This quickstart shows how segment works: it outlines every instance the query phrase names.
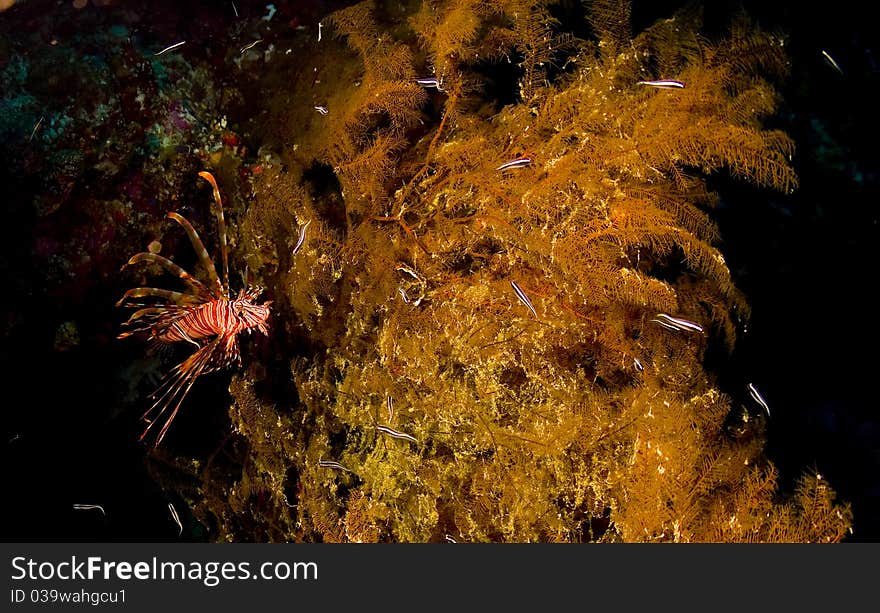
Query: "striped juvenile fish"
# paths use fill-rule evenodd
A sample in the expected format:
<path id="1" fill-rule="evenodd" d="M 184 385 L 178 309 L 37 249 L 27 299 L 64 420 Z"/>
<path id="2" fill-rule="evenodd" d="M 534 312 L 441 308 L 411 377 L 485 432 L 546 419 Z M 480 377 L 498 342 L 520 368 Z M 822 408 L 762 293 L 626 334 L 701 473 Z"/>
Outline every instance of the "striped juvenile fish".
<path id="1" fill-rule="evenodd" d="M 178 527 L 179 528 L 179 532 L 178 536 L 181 536 L 183 531 L 183 526 L 178 514 L 173 504 L 169 502 L 168 507 L 171 514 L 172 518 Z"/>
<path id="2" fill-rule="evenodd" d="M 41 116 L 34 126 L 34 127 L 30 136 L 28 140 L 28 143 L 32 141 L 36 133 L 44 118 L 45 117 Z"/>
<path id="3" fill-rule="evenodd" d="M 154 54 L 154 56 L 158 56 L 181 46 L 185 44 L 186 41 L 183 41 L 176 43 L 169 46 L 165 48 Z"/>
<path id="4" fill-rule="evenodd" d="M 417 439 L 410 435 L 403 432 L 397 431 L 387 426 L 383 426 L 379 425 L 381 426 L 376 426 L 376 430 L 383 433 L 388 435 L 394 438 L 408 440 L 414 443 L 418 443 Z"/>
<path id="5" fill-rule="evenodd" d="M 703 333 L 705 329 L 699 324 L 685 319 L 673 317 L 664 313 L 659 313 L 650 321 L 658 324 L 667 329 L 674 331 Z"/>
<path id="6" fill-rule="evenodd" d="M 528 297 L 522 289 L 518 285 L 515 281 L 511 280 L 510 283 L 518 299 L 531 311 L 535 318 L 539 317 L 536 312 L 536 311 Z"/>
<path id="7" fill-rule="evenodd" d="M 324 468 L 331 468 L 341 470 L 347 472 L 351 472 L 350 470 L 340 463 L 335 461 L 325 460 L 319 460 L 318 466 Z"/>
<path id="8" fill-rule="evenodd" d="M 443 90 L 440 82 L 437 78 L 431 77 L 425 77 L 416 79 L 416 83 L 426 88 L 435 88 L 438 92 Z"/>
<path id="9" fill-rule="evenodd" d="M 752 399 L 762 407 L 766 413 L 769 418 L 770 416 L 770 408 L 765 400 L 758 391 L 756 387 L 752 383 L 748 383 L 748 390 Z"/>
<path id="10" fill-rule="evenodd" d="M 262 42 L 262 39 L 258 39 L 242 47 L 240 51 L 240 54 L 242 54 L 253 47 Z"/>
<path id="11" fill-rule="evenodd" d="M 301 228 L 299 234 L 298 240 L 293 250 L 291 255 L 295 256 L 298 251 L 301 247 L 305 239 L 306 235 L 306 230 L 308 226 L 311 222 L 310 220 L 304 224 Z"/>
<path id="12" fill-rule="evenodd" d="M 522 168 L 531 165 L 532 161 L 530 157 L 524 156 L 509 161 L 502 164 L 497 167 L 496 170 L 500 171 L 518 168 Z"/>
<path id="13" fill-rule="evenodd" d="M 835 60 L 824 50 L 822 50 L 821 53 L 827 61 L 838 73 L 842 75 L 844 74 L 841 68 Z"/>
<path id="14" fill-rule="evenodd" d="M 685 84 L 681 81 L 673 79 L 660 79 L 658 80 L 646 80 L 638 81 L 637 84 L 649 86 L 661 89 L 680 89 L 685 87 Z"/>

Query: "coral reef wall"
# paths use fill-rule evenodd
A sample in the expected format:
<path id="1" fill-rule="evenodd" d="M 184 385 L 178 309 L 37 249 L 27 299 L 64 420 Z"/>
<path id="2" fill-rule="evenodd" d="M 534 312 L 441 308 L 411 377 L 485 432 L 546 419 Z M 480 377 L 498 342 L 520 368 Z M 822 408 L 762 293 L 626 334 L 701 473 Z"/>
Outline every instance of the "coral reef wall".
<path id="1" fill-rule="evenodd" d="M 779 102 L 773 85 L 787 73 L 783 40 L 738 17 L 720 39 L 701 35 L 701 13 L 693 6 L 634 33 L 628 2 L 601 0 L 578 5 L 519 0 L 485 3 L 465 0 L 382 5 L 368 0 L 334 13 L 322 22 L 323 41 L 303 41 L 283 73 L 253 79 L 265 94 L 264 147 L 277 157 L 254 178 L 252 202 L 237 229 L 241 256 L 274 298 L 273 344 L 230 383 L 232 433 L 206 461 L 164 462 L 156 473 L 175 483 L 217 540 L 358 542 L 491 541 L 841 541 L 851 523 L 851 512 L 819 474 L 805 474 L 793 496 L 779 495 L 776 469 L 764 456 L 764 413 L 731 402 L 702 365 L 709 346 L 732 347 L 749 312 L 720 251 L 707 178 L 718 172 L 781 193 L 796 189 L 789 137 L 764 126 Z M 305 244 L 294 254 L 299 229 L 308 223 Z"/>

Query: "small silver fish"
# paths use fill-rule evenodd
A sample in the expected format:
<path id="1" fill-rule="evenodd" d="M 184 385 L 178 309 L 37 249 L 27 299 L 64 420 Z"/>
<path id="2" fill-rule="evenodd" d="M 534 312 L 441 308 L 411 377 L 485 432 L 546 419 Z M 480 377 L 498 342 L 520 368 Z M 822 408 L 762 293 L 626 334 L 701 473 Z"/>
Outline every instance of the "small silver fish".
<path id="1" fill-rule="evenodd" d="M 408 440 L 414 443 L 418 443 L 417 439 L 410 435 L 403 432 L 397 431 L 387 426 L 383 426 L 379 425 L 381 426 L 376 426 L 376 430 L 383 433 L 388 435 L 394 438 Z"/>
<path id="2" fill-rule="evenodd" d="M 515 281 L 511 280 L 510 283 L 518 299 L 531 311 L 535 318 L 539 317 L 536 312 L 536 311 L 528 297 L 522 289 L 518 285 Z"/>
<path id="3" fill-rule="evenodd" d="M 756 387 L 752 383 L 748 383 L 747 387 L 751 397 L 757 403 L 763 408 L 766 413 L 769 418 L 770 416 L 770 410 L 769 406 L 765 400 L 758 391 Z"/>
<path id="4" fill-rule="evenodd" d="M 667 329 L 674 331 L 683 331 L 703 333 L 704 331 L 703 327 L 699 324 L 695 322 L 680 318 L 673 317 L 664 313 L 659 313 L 650 321 L 658 324 Z"/>
<path id="5" fill-rule="evenodd" d="M 34 127 L 30 136 L 28 140 L 28 143 L 32 141 L 44 118 L 45 117 L 41 116 L 34 126 Z"/>
<path id="6" fill-rule="evenodd" d="M 680 89 L 685 87 L 685 84 L 681 81 L 673 79 L 660 79 L 658 80 L 641 80 L 636 83 L 640 85 L 645 85 L 661 89 Z"/>
<path id="7" fill-rule="evenodd" d="M 295 256 L 298 251 L 301 247 L 305 239 L 306 234 L 306 230 L 308 226 L 311 222 L 310 220 L 304 224 L 301 228 L 299 234 L 298 240 L 293 250 L 291 255 Z"/>
<path id="8" fill-rule="evenodd" d="M 502 164 L 495 169 L 496 171 L 500 171 L 530 166 L 532 162 L 532 158 L 525 156 L 508 161 Z"/>
<path id="9" fill-rule="evenodd" d="M 841 68 L 835 60 L 824 50 L 822 50 L 821 53 L 827 61 L 838 73 L 842 75 L 844 74 Z"/>
<path id="10" fill-rule="evenodd" d="M 241 48 L 240 53 L 241 54 L 245 53 L 248 50 L 252 48 L 258 44 L 262 42 L 262 39 L 258 39 Z"/>
<path id="11" fill-rule="evenodd" d="M 169 502 L 168 507 L 172 517 L 179 529 L 179 533 L 178 536 L 181 536 L 183 531 L 183 526 L 178 514 L 173 504 Z"/>
<path id="12" fill-rule="evenodd" d="M 426 88 L 434 88 L 438 91 L 443 91 L 441 83 L 437 78 L 433 77 L 427 77 L 423 78 L 417 78 L 416 83 Z"/>
<path id="13" fill-rule="evenodd" d="M 319 460 L 318 465 L 324 468 L 331 468 L 341 470 L 347 472 L 351 472 L 350 470 L 340 463 L 338 462 L 326 460 Z"/>
<path id="14" fill-rule="evenodd" d="M 154 54 L 154 56 L 158 56 L 181 46 L 185 44 L 186 41 L 182 41 L 177 43 L 176 43 L 169 46 Z"/>

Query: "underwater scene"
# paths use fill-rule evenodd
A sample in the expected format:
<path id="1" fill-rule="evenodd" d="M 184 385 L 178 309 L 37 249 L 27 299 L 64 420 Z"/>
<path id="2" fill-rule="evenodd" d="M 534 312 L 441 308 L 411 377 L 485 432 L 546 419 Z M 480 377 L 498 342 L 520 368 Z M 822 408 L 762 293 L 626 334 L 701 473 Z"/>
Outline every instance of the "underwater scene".
<path id="1" fill-rule="evenodd" d="M 0 332 L 5 388 L 5 542 L 86 542 L 522 543 L 527 542 L 880 542 L 880 412 L 873 392 L 879 335 L 869 288 L 877 283 L 880 47 L 864 7 L 849 0 L 814 11 L 786 1 L 464 0 L 262 1 L 0 0 L 0 127 L 3 216 L 0 260 L 5 288 Z"/>

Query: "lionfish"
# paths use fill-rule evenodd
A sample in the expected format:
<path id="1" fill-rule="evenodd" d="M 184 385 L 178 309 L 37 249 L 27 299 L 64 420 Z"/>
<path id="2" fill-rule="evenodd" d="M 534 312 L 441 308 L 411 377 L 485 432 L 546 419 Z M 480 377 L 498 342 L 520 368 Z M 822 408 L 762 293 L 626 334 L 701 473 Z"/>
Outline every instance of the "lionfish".
<path id="1" fill-rule="evenodd" d="M 126 329 L 117 337 L 121 339 L 140 332 L 148 332 L 150 341 L 162 344 L 186 342 L 196 346 L 195 352 L 165 375 L 159 387 L 151 396 L 154 402 L 141 418 L 147 425 L 138 440 L 143 440 L 163 415 L 167 415 L 153 446 L 159 445 L 195 380 L 201 375 L 241 364 L 238 335 L 256 330 L 267 336 L 271 302 L 256 304 L 256 300 L 262 292 L 261 288 L 247 286 L 233 299 L 230 294 L 226 230 L 221 199 L 216 180 L 210 172 L 202 171 L 199 176 L 211 183 L 216 208 L 223 273 L 222 283 L 211 258 L 191 223 L 177 212 L 166 215 L 184 228 L 208 276 L 208 285 L 204 284 L 168 258 L 149 252 L 136 253 L 123 268 L 142 262 L 155 263 L 187 284 L 187 292 L 181 292 L 149 287 L 139 287 L 128 290 L 116 305 L 139 309 L 122 325 Z M 149 302 L 138 302 L 140 298 L 153 299 Z"/>

